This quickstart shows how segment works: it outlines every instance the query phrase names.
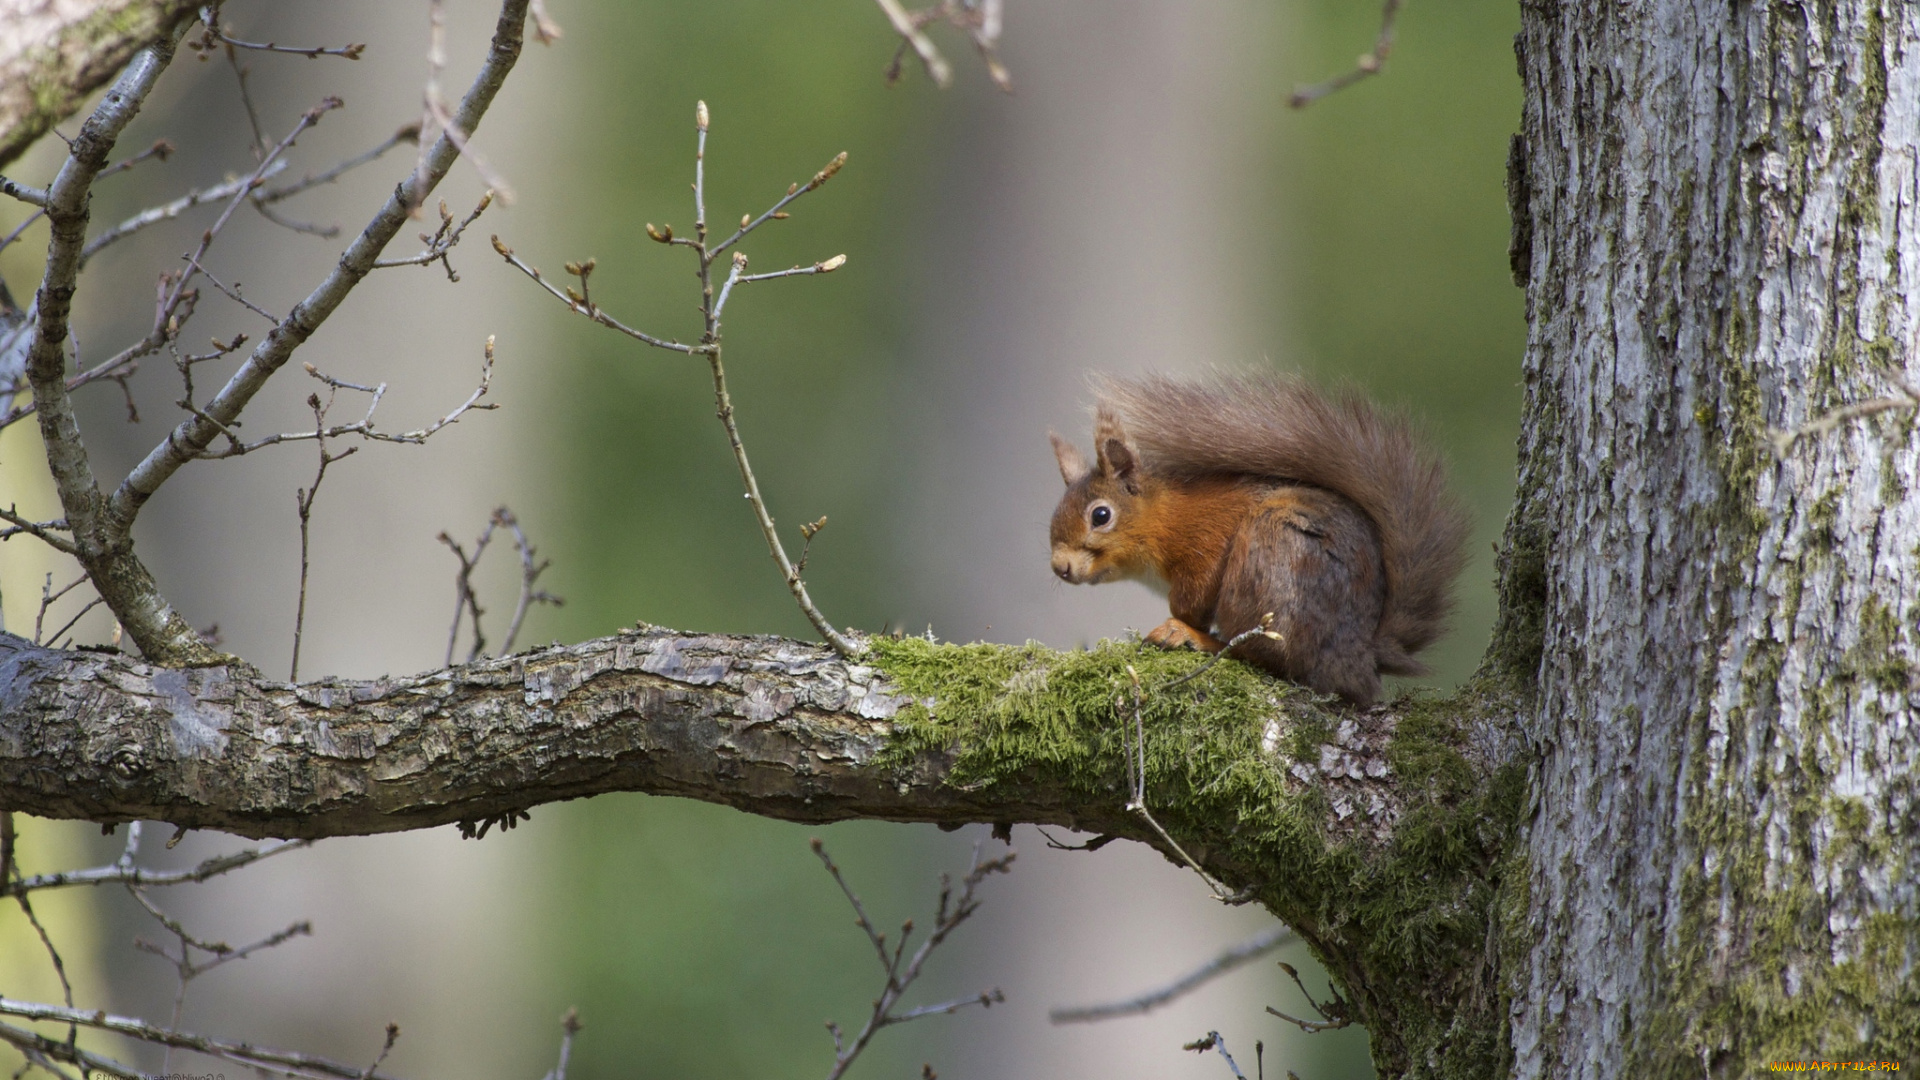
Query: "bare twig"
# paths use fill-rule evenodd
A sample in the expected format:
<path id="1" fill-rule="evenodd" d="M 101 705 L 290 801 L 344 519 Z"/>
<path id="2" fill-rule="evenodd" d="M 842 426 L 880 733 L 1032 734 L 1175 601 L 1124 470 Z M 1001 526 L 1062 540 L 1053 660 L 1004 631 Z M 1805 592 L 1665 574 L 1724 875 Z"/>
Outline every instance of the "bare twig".
<path id="1" fill-rule="evenodd" d="M 0 1015 L 9 1015 L 31 1020 L 78 1024 L 85 1027 L 112 1032 L 154 1045 L 187 1050 L 253 1068 L 263 1069 L 284 1075 L 326 1077 L 341 1080 L 382 1080 L 389 1074 L 375 1073 L 369 1076 L 364 1069 L 316 1056 L 272 1049 L 243 1042 L 231 1042 L 157 1026 L 141 1020 L 111 1014 L 101 1010 L 82 1010 L 0 998 Z M 133 1072 L 122 1072 L 114 1074 L 136 1080 L 144 1074 Z M 75 1060 L 56 1053 L 60 1060 Z M 65 1049 L 58 1043 L 52 1044 L 57 1049 Z"/>
<path id="2" fill-rule="evenodd" d="M 89 579 L 83 574 L 56 592 L 51 589 L 52 573 L 46 573 L 41 601 L 36 615 L 34 643 L 43 644 L 42 631 L 45 617 L 52 605 L 73 589 Z"/>
<path id="3" fill-rule="evenodd" d="M 0 1023 L 0 1040 L 16 1047 L 35 1065 L 64 1080 L 78 1080 L 51 1064 L 55 1060 L 72 1062 L 91 1072 L 113 1077 L 117 1080 L 149 1080 L 149 1074 L 118 1062 L 77 1048 L 34 1031 Z"/>
<path id="4" fill-rule="evenodd" d="M 245 299 L 240 291 L 241 283 L 236 282 L 231 286 L 226 285 L 205 268 L 196 263 L 192 267 L 192 272 L 207 279 L 219 291 L 230 299 L 275 324 L 282 318 Z"/>
<path id="5" fill-rule="evenodd" d="M 547 12 L 544 0 L 532 0 L 530 14 L 534 22 L 536 40 L 543 44 L 550 44 L 563 36 L 561 29 Z"/>
<path id="6" fill-rule="evenodd" d="M 468 411 L 491 411 L 499 406 L 479 401 L 489 392 L 494 356 L 494 338 L 490 335 L 484 347 L 483 365 L 480 381 L 468 398 L 450 412 L 425 427 L 396 433 L 383 432 L 374 427 L 374 414 L 387 388 L 385 383 L 370 387 L 335 379 L 305 364 L 308 374 L 335 389 L 347 389 L 370 394 L 368 412 L 359 421 L 327 427 L 320 425 L 312 431 L 281 433 L 242 443 L 236 435 L 229 433 L 230 443 L 224 450 L 203 452 L 199 457 L 215 460 L 241 456 L 271 446 L 292 442 L 356 436 L 365 441 L 419 445 L 443 429 L 458 422 Z M 210 358 L 202 356 L 187 358 L 193 360 Z"/>
<path id="7" fill-rule="evenodd" d="M 361 1080 L 370 1080 L 376 1073 L 379 1067 L 386 1059 L 395 1045 L 400 1034 L 399 1026 L 395 1022 L 390 1022 L 386 1025 L 383 1045 L 376 1057 L 361 1076 Z"/>
<path id="8" fill-rule="evenodd" d="M 386 268 L 413 265 L 429 265 L 437 261 L 443 264 L 450 282 L 460 281 L 458 273 L 451 267 L 448 254 L 459 241 L 466 228 L 481 216 L 491 203 L 496 194 L 491 190 L 487 190 L 472 212 L 456 225 L 443 200 L 439 205 L 440 226 L 434 234 L 421 234 L 420 238 L 427 246 L 426 250 L 415 256 L 407 258 L 375 261 L 374 268 Z"/>
<path id="9" fill-rule="evenodd" d="M 65 647 L 57 644 L 65 634 L 75 626 L 79 620 L 95 607 L 103 603 L 103 598 L 96 595 L 55 632 L 47 638 L 47 643 L 56 647 Z"/>
<path id="10" fill-rule="evenodd" d="M 27 217 L 3 238 L 0 238 L 0 252 L 10 245 L 29 227 L 45 215 L 45 210 L 37 210 Z"/>
<path id="11" fill-rule="evenodd" d="M 1170 983 L 1123 1000 L 1077 1007 L 1057 1007 L 1049 1011 L 1049 1020 L 1055 1024 L 1097 1021 L 1146 1013 L 1189 993 L 1219 976 L 1242 966 L 1294 940 L 1295 936 L 1289 927 L 1282 925 L 1270 928 L 1250 939 L 1223 951 L 1199 967 Z"/>
<path id="12" fill-rule="evenodd" d="M 911 47 L 936 85 L 944 89 L 951 84 L 952 77 L 951 66 L 925 32 L 922 23 L 897 0 L 876 0 L 897 35 L 901 36 L 903 48 Z M 889 69 L 897 79 L 898 59 Z"/>
<path id="13" fill-rule="evenodd" d="M 579 1020 L 577 1008 L 570 1007 L 560 1020 L 563 1033 L 556 1067 L 544 1076 L 543 1080 L 565 1080 L 570 1056 L 571 1048 L 574 1038 L 583 1026 Z"/>
<path id="14" fill-rule="evenodd" d="M 130 823 L 128 851 L 114 864 L 91 869 L 51 873 L 22 878 L 0 885 L 0 895 L 12 895 L 50 888 L 120 884 L 145 888 L 202 882 L 270 857 L 311 846 L 312 840 L 286 840 L 209 858 L 189 869 L 161 871 L 138 867 L 131 861 L 138 848 L 140 822 Z"/>
<path id="15" fill-rule="evenodd" d="M 1823 414 L 1791 430 L 1769 429 L 1769 438 L 1777 456 L 1784 458 L 1799 441 L 1831 431 L 1847 422 L 1888 411 L 1920 409 L 1920 389 L 1898 374 L 1890 372 L 1886 376 L 1901 392 L 1896 396 L 1879 398 L 1840 407 Z"/>
<path id="16" fill-rule="evenodd" d="M 378 159 L 388 151 L 403 142 L 416 144 L 420 143 L 420 127 L 417 122 L 400 127 L 395 133 L 373 148 L 317 174 L 310 174 L 288 185 L 257 194 L 254 199 L 261 204 L 274 204 L 317 186 L 330 183 L 346 173 Z"/>
<path id="17" fill-rule="evenodd" d="M 1396 19 L 1405 0 L 1384 0 L 1380 28 L 1372 48 L 1358 58 L 1352 70 L 1320 83 L 1296 88 L 1289 98 L 1289 106 L 1299 109 L 1382 71 L 1393 46 Z"/>
<path id="18" fill-rule="evenodd" d="M 326 113 L 344 106 L 340 98 L 330 96 L 302 114 L 292 130 L 276 145 L 265 152 L 260 164 L 249 177 L 243 188 L 232 195 L 216 220 L 202 235 L 199 245 L 187 258 L 188 269 L 175 284 L 165 306 L 170 309 L 200 268 L 207 251 L 249 192 L 265 182 L 265 172 L 296 140 L 300 134 L 317 124 Z"/>
<path id="19" fill-rule="evenodd" d="M 48 205 L 48 191 L 29 186 L 0 175 L 0 195 L 5 195 L 32 206 L 43 209 Z"/>
<path id="20" fill-rule="evenodd" d="M 163 162 L 169 159 L 176 148 L 171 142 L 165 139 L 158 139 L 148 149 L 107 167 L 96 177 L 96 181 L 128 170 L 147 160 L 158 157 Z"/>
<path id="21" fill-rule="evenodd" d="M 1216 1031 L 1210 1031 L 1201 1039 L 1183 1045 L 1183 1049 L 1200 1053 L 1213 1049 L 1225 1060 L 1236 1080 L 1246 1080 L 1244 1074 L 1229 1053 L 1220 1034 Z"/>
<path id="22" fill-rule="evenodd" d="M 703 329 L 699 345 L 690 346 L 641 333 L 607 316 L 591 299 L 588 283 L 595 261 L 567 264 L 568 272 L 581 279 L 581 291 L 559 289 L 545 281 L 536 269 L 523 262 L 496 235 L 492 240 L 497 253 L 576 312 L 652 346 L 706 357 L 709 364 L 718 416 L 725 430 L 748 498 L 770 553 L 798 606 L 816 629 L 844 658 L 861 655 L 862 647 L 831 625 L 813 602 L 798 567 L 787 554 L 747 456 L 736 421 L 722 357 L 722 313 L 734 287 L 744 282 L 831 272 L 845 263 L 842 255 L 809 266 L 757 275 L 747 275 L 745 253 L 734 252 L 730 273 L 715 296 L 712 266 L 720 253 L 766 221 L 785 217 L 784 207 L 800 195 L 817 189 L 837 173 L 846 160 L 845 152 L 837 156 L 804 186 L 790 185 L 785 196 L 758 219 L 743 218 L 737 231 L 719 243 L 710 243 L 706 213 L 704 160 L 711 115 L 705 102 L 696 102 L 695 210 L 694 237 L 676 239 L 670 226 L 661 231 L 648 224 L 648 234 L 658 242 L 691 248 L 696 253 Z"/>
<path id="23" fill-rule="evenodd" d="M 535 562 L 535 551 L 515 517 L 506 506 L 501 506 L 494 513 L 495 520 L 510 530 L 522 565 L 521 583 L 518 600 L 501 651 L 502 656 L 511 654 L 525 616 L 533 603 L 542 603 L 557 607 L 564 605 L 564 600 L 560 597 L 534 587 L 538 578 L 551 564 L 550 560 Z"/>
<path id="24" fill-rule="evenodd" d="M 1316 1002 L 1300 980 L 1297 970 L 1283 962 L 1277 966 L 1292 979 L 1310 1005 L 1323 1019 L 1318 1021 L 1298 1019 L 1269 1006 L 1265 1009 L 1268 1013 L 1298 1026 L 1303 1032 L 1312 1033 L 1343 1028 L 1352 1024 L 1350 1003 L 1339 995 L 1337 987 L 1329 986 L 1330 999 L 1326 1002 Z"/>
<path id="25" fill-rule="evenodd" d="M 246 191 L 256 182 L 254 173 L 213 186 L 194 190 L 167 203 L 142 210 L 101 233 L 85 244 L 80 257 L 82 266 L 101 250 L 154 224 L 174 219 L 187 210 L 200 205 L 215 203 Z M 275 176 L 287 167 L 282 159 L 258 174 L 262 180 Z"/>
<path id="26" fill-rule="evenodd" d="M 428 72 L 422 92 L 423 110 L 421 129 L 423 135 L 437 131 L 480 175 L 485 183 L 508 205 L 516 201 L 512 188 L 485 160 L 472 150 L 467 141 L 469 131 L 449 112 L 440 90 L 440 74 L 446 63 L 444 0 L 428 0 L 429 24 Z M 427 157 L 423 150 L 416 172 L 416 182 L 424 180 Z M 424 189 L 419 196 L 424 199 Z"/>
<path id="27" fill-rule="evenodd" d="M 1228 888 L 1209 873 L 1179 845 L 1151 813 L 1146 797 L 1146 767 L 1143 687 L 1137 671 L 1130 663 L 1126 668 L 1131 688 L 1132 731 L 1131 746 L 1127 745 L 1127 728 L 1123 725 L 1123 752 L 1130 794 L 1126 809 L 1140 815 L 1167 846 L 1204 880 L 1216 898 L 1226 903 L 1240 903 L 1251 897 L 1251 888 L 1237 892 Z M 1261 624 L 1238 635 L 1212 657 L 1186 676 L 1170 681 L 1161 690 L 1176 686 L 1208 669 L 1235 646 L 1257 634 L 1271 635 L 1272 614 L 1262 618 Z M 1116 705 L 1125 710 L 1126 701 L 1117 701 Z"/>
<path id="28" fill-rule="evenodd" d="M 188 42 L 187 47 L 196 51 L 211 51 L 217 43 L 231 48 L 299 55 L 312 59 L 322 56 L 336 56 L 358 61 L 366 47 L 365 43 L 334 47 L 302 47 L 282 46 L 271 42 L 261 43 L 249 42 L 235 38 L 219 24 L 219 10 L 222 4 L 216 3 L 202 8 L 201 17 L 205 29 L 199 40 Z"/>
<path id="29" fill-rule="evenodd" d="M 703 352 L 701 346 L 684 344 L 668 339 L 659 338 L 635 329 L 606 314 L 602 309 L 570 296 L 544 279 L 538 270 L 523 261 L 495 235 L 491 237 L 495 250 L 509 263 L 533 280 L 549 293 L 568 305 L 575 312 L 651 346 L 688 354 Z"/>
<path id="30" fill-rule="evenodd" d="M 897 1012 L 895 1008 L 909 986 L 917 979 L 926 960 L 979 906 L 974 893 L 987 876 L 1008 872 L 1016 856 L 1012 851 L 996 859 L 983 860 L 980 845 L 975 846 L 971 867 L 961 882 L 960 896 L 955 900 L 950 879 L 943 874 L 934 930 L 909 958 L 905 951 L 914 927 L 911 919 L 903 924 L 899 940 L 890 951 L 884 933 L 876 931 L 863 906 L 817 837 L 810 844 L 855 911 L 857 922 L 873 946 L 886 977 L 883 988 L 861 1030 L 848 1043 L 837 1023 L 826 1023 L 835 1045 L 835 1062 L 826 1080 L 838 1080 L 881 1028 L 929 1016 L 948 1014 L 973 1005 L 987 1007 L 1005 1000 L 998 987 L 954 1001 Z"/>
<path id="31" fill-rule="evenodd" d="M 472 585 L 472 575 L 499 522 L 497 515 L 490 519 L 477 538 L 471 556 L 446 532 L 439 533 L 438 539 L 454 553 L 461 566 L 456 576 L 456 610 L 450 630 L 444 666 L 451 666 L 459 628 L 463 615 L 470 615 L 473 639 L 468 662 L 479 659 L 486 646 L 481 621 L 484 611 L 479 604 L 477 594 Z"/>
<path id="32" fill-rule="evenodd" d="M 16 508 L 0 509 L 0 521 L 11 522 L 11 527 L 0 530 L 0 542 L 14 535 L 22 534 L 31 535 L 64 554 L 74 555 L 76 550 L 68 539 L 56 535 L 56 531 L 70 531 L 64 519 L 46 522 L 34 522 L 18 514 Z"/>
<path id="33" fill-rule="evenodd" d="M 312 486 L 296 490 L 296 500 L 300 537 L 300 567 L 297 609 L 288 681 L 297 683 L 299 658 L 303 635 L 310 562 L 310 526 L 313 504 L 320 486 L 330 465 L 356 452 L 358 447 L 350 447 L 337 454 L 329 452 L 326 440 L 326 416 L 337 395 L 338 387 L 331 387 L 325 403 L 317 393 L 310 394 L 307 403 L 315 419 L 315 437 L 318 453 L 317 471 Z"/>

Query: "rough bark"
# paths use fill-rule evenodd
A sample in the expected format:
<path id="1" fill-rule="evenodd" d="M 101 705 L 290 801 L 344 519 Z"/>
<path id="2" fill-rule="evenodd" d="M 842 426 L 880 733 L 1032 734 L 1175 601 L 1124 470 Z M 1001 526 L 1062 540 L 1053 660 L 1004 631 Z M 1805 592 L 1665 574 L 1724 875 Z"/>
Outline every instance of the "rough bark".
<path id="1" fill-rule="evenodd" d="M 1911 409 L 1894 409 L 1817 434 L 1777 455 L 1769 435 L 1839 406 L 1887 396 L 1913 369 L 1920 263 L 1920 8 L 1905 3 L 1727 4 L 1718 0 L 1666 0 L 1632 5 L 1525 4 L 1518 50 L 1527 103 L 1516 155 L 1516 267 L 1527 270 L 1530 327 L 1521 485 L 1504 555 L 1502 640 L 1510 667 L 1539 679 L 1528 735 L 1540 753 L 1524 867 L 1511 883 L 1511 1068 L 1516 1076 L 1751 1076 L 1775 1060 L 1898 1060 L 1920 1046 L 1914 777 L 1915 635 L 1920 632 L 1920 513 Z"/>
<path id="2" fill-rule="evenodd" d="M 90 94 L 110 81 L 137 51 L 165 39 L 182 20 L 192 17 L 200 3 L 191 0 L 0 0 L 0 168 L 7 166 L 48 130 L 77 111 Z"/>

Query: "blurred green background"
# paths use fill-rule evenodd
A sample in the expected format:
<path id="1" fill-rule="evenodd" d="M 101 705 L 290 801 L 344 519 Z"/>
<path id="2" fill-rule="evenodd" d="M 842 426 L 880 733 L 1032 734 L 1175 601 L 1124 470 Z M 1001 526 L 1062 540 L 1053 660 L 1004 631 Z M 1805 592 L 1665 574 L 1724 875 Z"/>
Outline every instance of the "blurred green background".
<path id="1" fill-rule="evenodd" d="M 620 132 L 616 140 L 578 139 L 579 156 L 563 163 L 579 213 L 544 240 L 545 263 L 597 254 L 596 295 L 638 326 L 687 338 L 696 332 L 690 257 L 646 242 L 646 222 L 690 230 L 691 103 L 705 97 L 713 111 L 708 194 L 714 222 L 738 221 L 845 149 L 848 169 L 748 246 L 760 271 L 847 252 L 849 267 L 834 276 L 761 286 L 735 299 L 727 326 L 731 380 L 745 438 L 782 528 L 828 514 L 808 575 L 821 606 L 841 625 L 942 624 L 939 610 L 901 610 L 929 553 L 900 549 L 890 520 L 915 473 L 901 461 L 924 425 L 955 422 L 936 400 L 900 406 L 915 308 L 906 286 L 916 216 L 971 116 L 1006 109 L 961 41 L 940 36 L 959 73 L 955 90 L 937 93 L 911 64 L 903 85 L 885 90 L 878 77 L 892 40 L 869 4 L 793 5 L 733 1 L 692 5 L 593 4 L 570 14 L 568 46 L 589 72 L 572 128 Z M 1247 138 L 1259 140 L 1261 211 L 1237 241 L 1262 248 L 1261 279 L 1243 286 L 1273 298 L 1249 336 L 1290 361 L 1414 408 L 1446 446 L 1479 525 L 1457 629 L 1433 654 L 1443 683 L 1464 677 L 1480 652 L 1492 614 L 1489 550 L 1510 496 L 1523 327 L 1521 294 L 1507 278 L 1504 157 L 1520 104 L 1509 44 L 1518 19 L 1510 0 L 1408 5 L 1388 72 L 1298 113 L 1274 93 Z M 824 1067 L 823 1016 L 855 1019 L 873 990 L 857 938 L 797 829 L 681 801 L 607 798 L 567 808 L 568 946 L 559 979 L 597 1024 L 577 1048 L 578 1077 L 807 1075 Z M 567 559 L 554 570 L 570 603 L 556 630 L 570 640 L 643 619 L 676 627 L 808 635 L 752 527 L 699 362 L 642 349 L 578 320 L 556 319 L 551 332 L 564 364 Z M 844 826 L 823 831 L 845 864 L 861 871 L 882 910 L 924 916 L 934 870 L 963 862 L 965 846 L 922 827 Z M 1374 4 L 1283 3 L 1270 49 L 1281 87 L 1340 71 L 1378 29 Z M 971 1017 L 886 1034 L 856 1075 L 908 1076 L 944 1042 L 969 1039 Z M 1330 1057 L 1304 1076 L 1364 1075 L 1364 1038 L 1321 1035 Z M 1006 50 L 1015 78 L 1044 55 L 1021 42 L 1022 3 L 1013 3 Z M 1082 5 L 1078 19 L 1111 18 L 1102 6 Z M 1276 1032 L 1236 1031 L 1243 1048 Z"/>

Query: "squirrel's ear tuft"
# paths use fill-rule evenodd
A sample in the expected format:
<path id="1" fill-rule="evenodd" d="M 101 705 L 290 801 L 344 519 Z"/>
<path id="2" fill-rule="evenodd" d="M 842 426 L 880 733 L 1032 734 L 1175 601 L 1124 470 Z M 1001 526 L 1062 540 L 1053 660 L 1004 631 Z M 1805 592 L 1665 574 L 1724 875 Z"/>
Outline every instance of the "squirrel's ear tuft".
<path id="1" fill-rule="evenodd" d="M 1101 474 L 1111 479 L 1126 482 L 1131 491 L 1134 487 L 1134 480 L 1139 468 L 1139 455 L 1126 435 L 1117 415 L 1103 405 L 1097 409 L 1095 419 L 1095 447 Z"/>
<path id="2" fill-rule="evenodd" d="M 1071 487 L 1087 477 L 1092 471 L 1091 467 L 1077 448 L 1057 433 L 1050 431 L 1049 438 L 1052 444 L 1062 478 L 1067 486 Z"/>

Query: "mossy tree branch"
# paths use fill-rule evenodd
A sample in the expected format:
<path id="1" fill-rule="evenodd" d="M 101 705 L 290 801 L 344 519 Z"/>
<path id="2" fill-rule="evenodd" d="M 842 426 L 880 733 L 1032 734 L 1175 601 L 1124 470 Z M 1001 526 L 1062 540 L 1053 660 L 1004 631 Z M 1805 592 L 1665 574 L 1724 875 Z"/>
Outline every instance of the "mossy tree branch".
<path id="1" fill-rule="evenodd" d="M 1171 691 L 1153 692 L 1200 662 L 1199 657 L 1115 644 L 1087 652 L 878 639 L 860 664 L 820 646 L 772 637 L 694 636 L 651 628 L 407 678 L 280 684 L 231 667 L 168 669 L 105 653 L 53 651 L 0 635 L 0 810 L 107 823 L 143 819 L 254 836 L 316 837 L 366 834 L 502 818 L 543 803 L 618 790 L 685 796 L 796 822 L 870 818 L 950 824 L 1033 822 L 1163 844 L 1140 817 L 1127 811 L 1122 746 L 1130 665 L 1145 680 L 1148 796 L 1155 815 L 1208 872 L 1279 914 L 1325 956 L 1375 1037 L 1382 1065 L 1406 1059 L 1398 1031 L 1485 1023 L 1450 1001 L 1483 989 L 1494 874 L 1518 807 L 1519 775 L 1511 762 L 1512 699 L 1475 693 L 1352 711 L 1229 662 Z"/>

